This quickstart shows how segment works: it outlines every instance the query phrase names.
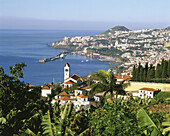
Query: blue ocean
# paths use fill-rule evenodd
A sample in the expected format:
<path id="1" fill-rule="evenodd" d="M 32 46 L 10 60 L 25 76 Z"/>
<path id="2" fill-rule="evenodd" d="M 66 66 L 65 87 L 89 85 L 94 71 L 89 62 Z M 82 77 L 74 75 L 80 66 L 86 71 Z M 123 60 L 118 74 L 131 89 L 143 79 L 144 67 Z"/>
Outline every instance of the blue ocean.
<path id="1" fill-rule="evenodd" d="M 101 62 L 95 59 L 91 59 L 84 56 L 74 55 L 67 55 L 64 59 L 60 59 L 50 62 L 42 63 L 38 63 L 38 60 L 46 58 L 53 57 L 60 53 L 60 52 L 64 50 L 59 49 L 55 49 L 47 46 L 47 44 L 51 44 L 53 42 L 60 40 L 66 36 L 71 37 L 78 36 L 95 35 L 100 33 L 103 31 L 92 31 L 82 30 L 84 31 L 76 30 L 0 30 L 0 65 L 4 68 L 7 73 L 9 73 L 9 66 L 15 65 L 17 63 L 24 62 L 27 66 L 24 70 L 24 82 L 34 85 L 42 85 L 45 83 L 50 83 L 54 81 L 56 83 L 63 82 L 64 63 L 69 61 L 71 69 L 70 73 L 73 74 L 75 73 L 80 76 L 85 76 L 100 69 L 105 69 L 105 70 L 109 69 L 109 62 Z"/>

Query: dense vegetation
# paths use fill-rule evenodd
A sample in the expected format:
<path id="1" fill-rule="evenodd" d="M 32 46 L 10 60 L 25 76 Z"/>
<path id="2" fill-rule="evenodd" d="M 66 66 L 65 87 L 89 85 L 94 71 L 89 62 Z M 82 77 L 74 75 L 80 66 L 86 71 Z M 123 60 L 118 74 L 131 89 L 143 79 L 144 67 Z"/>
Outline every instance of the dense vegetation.
<path id="1" fill-rule="evenodd" d="M 97 84 L 93 84 L 93 89 L 100 85 L 104 88 L 106 92 L 110 92 L 112 95 L 112 100 L 107 103 L 105 95 L 103 98 L 104 102 L 101 106 L 100 102 L 97 107 L 92 107 L 87 115 L 84 115 L 82 111 L 77 112 L 75 111 L 72 103 L 66 103 L 63 107 L 57 103 L 51 106 L 51 99 L 47 98 L 47 99 L 41 97 L 41 86 L 31 88 L 25 83 L 20 81 L 21 78 L 23 78 L 23 74 L 22 70 L 26 65 L 23 63 L 14 66 L 10 67 L 11 75 L 6 74 L 2 67 L 0 69 L 0 135 L 3 136 L 22 136 L 20 135 L 26 136 L 30 135 L 31 136 L 70 136 L 70 135 L 74 136 L 78 135 L 83 136 L 88 136 L 129 135 L 136 135 L 140 136 L 147 135 L 155 136 L 168 135 L 169 127 L 170 127 L 168 114 L 166 112 L 162 113 L 161 112 L 157 113 L 148 112 L 148 107 L 157 104 L 162 104 L 169 105 L 168 99 L 163 99 L 164 95 L 163 93 L 159 95 L 153 99 L 144 99 L 129 97 L 126 99 L 122 98 L 118 98 L 115 93 L 120 86 L 116 86 L 114 83 L 114 78 L 112 74 L 112 66 L 110 73 L 100 72 L 99 71 L 93 74 L 94 78 L 100 78 L 101 82 Z M 55 89 L 55 93 L 59 93 L 61 88 L 57 85 Z M 108 77 L 110 81 L 102 79 Z M 55 87 L 54 85 L 51 86 Z"/>
<path id="2" fill-rule="evenodd" d="M 163 59 L 161 63 L 162 64 L 157 64 L 156 69 L 154 65 L 152 64 L 151 63 L 149 67 L 147 62 L 145 65 L 145 67 L 143 67 L 139 62 L 139 65 L 137 67 L 134 65 L 132 74 L 133 76 L 132 80 L 134 81 L 145 82 L 155 82 L 160 83 L 158 82 L 163 83 L 170 83 L 170 60 L 167 61 Z"/>

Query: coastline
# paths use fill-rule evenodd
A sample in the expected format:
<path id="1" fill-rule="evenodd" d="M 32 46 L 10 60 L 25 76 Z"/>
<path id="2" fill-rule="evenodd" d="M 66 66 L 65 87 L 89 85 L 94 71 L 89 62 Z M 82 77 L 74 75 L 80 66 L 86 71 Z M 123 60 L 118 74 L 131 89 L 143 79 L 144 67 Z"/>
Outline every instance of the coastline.
<path id="1" fill-rule="evenodd" d="M 69 53 L 69 54 L 73 55 L 73 54 L 77 55 L 84 56 L 91 58 L 94 58 L 98 60 L 98 61 L 105 62 L 111 62 L 115 64 L 115 65 L 120 64 L 121 64 L 121 60 L 119 58 L 108 56 L 100 55 L 96 56 L 92 54 L 86 53 L 85 53 L 82 51 L 76 50 L 66 45 L 64 46 L 65 45 L 57 46 L 59 45 L 56 46 L 52 45 L 48 45 L 48 47 L 49 47 L 57 49 L 64 49 L 68 51 Z"/>

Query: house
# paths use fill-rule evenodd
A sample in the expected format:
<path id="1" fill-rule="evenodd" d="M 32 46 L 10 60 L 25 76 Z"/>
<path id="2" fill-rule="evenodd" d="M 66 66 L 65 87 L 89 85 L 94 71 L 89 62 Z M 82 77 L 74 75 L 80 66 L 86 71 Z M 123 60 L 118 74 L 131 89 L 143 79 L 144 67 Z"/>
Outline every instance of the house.
<path id="1" fill-rule="evenodd" d="M 81 83 L 82 82 L 81 77 L 77 76 L 79 75 L 74 74 L 70 76 L 70 63 L 65 63 L 64 66 L 64 88 L 70 87 L 74 84 L 77 83 Z"/>
<path id="2" fill-rule="evenodd" d="M 138 97 L 139 96 L 141 98 L 146 98 L 144 97 L 149 98 L 153 98 L 155 94 L 156 94 L 160 91 L 159 90 L 151 88 L 147 88 L 146 87 L 139 89 Z"/>
<path id="3" fill-rule="evenodd" d="M 116 76 L 115 77 L 117 81 L 116 84 L 119 84 L 124 81 L 128 81 L 131 80 L 132 77 L 129 75 L 128 75 L 124 74 L 126 75 Z"/>
<path id="4" fill-rule="evenodd" d="M 69 96 L 69 94 L 64 91 L 59 94 L 55 96 L 55 99 L 58 99 L 65 96 Z"/>
<path id="5" fill-rule="evenodd" d="M 71 97 L 65 96 L 63 97 L 62 97 L 56 100 L 56 102 L 58 102 L 62 105 L 64 105 L 66 102 L 69 103 L 74 100 L 70 98 Z"/>
<path id="6" fill-rule="evenodd" d="M 52 89 L 47 86 L 45 87 L 43 87 L 41 91 L 42 91 L 41 95 L 45 97 L 47 97 L 47 95 L 52 93 Z"/>
<path id="7" fill-rule="evenodd" d="M 81 94 L 87 95 L 87 92 L 91 90 L 89 86 L 84 86 L 86 87 L 82 87 L 78 89 L 75 89 L 74 94 L 76 96 L 80 95 Z"/>
<path id="8" fill-rule="evenodd" d="M 27 87 L 28 85 L 29 89 L 28 91 L 31 92 L 35 86 L 33 85 L 28 84 Z"/>
<path id="9" fill-rule="evenodd" d="M 90 110 L 90 102 L 88 101 L 88 97 L 82 94 L 81 94 L 77 96 L 77 101 L 73 101 L 74 106 L 75 106 L 76 111 L 83 110 L 81 111 L 85 111 L 86 114 L 88 111 L 89 108 Z"/>

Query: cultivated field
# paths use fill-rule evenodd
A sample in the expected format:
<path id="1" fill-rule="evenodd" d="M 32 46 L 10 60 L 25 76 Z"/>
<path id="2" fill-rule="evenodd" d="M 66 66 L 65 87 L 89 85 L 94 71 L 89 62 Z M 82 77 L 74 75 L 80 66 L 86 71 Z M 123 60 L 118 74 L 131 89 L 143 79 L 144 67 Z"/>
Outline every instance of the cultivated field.
<path id="1" fill-rule="evenodd" d="M 125 89 L 125 91 L 138 91 L 139 89 L 144 87 L 157 89 L 161 89 L 162 92 L 170 92 L 170 84 L 166 83 L 156 83 L 142 82 L 130 82 L 130 86 Z"/>

